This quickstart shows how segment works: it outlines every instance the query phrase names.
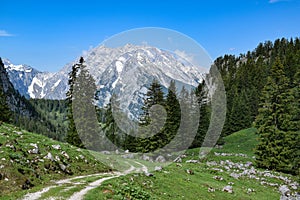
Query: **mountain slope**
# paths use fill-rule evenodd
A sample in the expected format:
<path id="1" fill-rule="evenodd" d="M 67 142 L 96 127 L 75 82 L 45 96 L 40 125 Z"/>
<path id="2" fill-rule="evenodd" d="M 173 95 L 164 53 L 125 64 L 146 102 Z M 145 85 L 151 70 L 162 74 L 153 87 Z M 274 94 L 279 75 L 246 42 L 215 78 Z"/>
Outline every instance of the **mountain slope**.
<path id="1" fill-rule="evenodd" d="M 141 109 L 147 90 L 153 79 L 157 79 L 162 86 L 165 93 L 172 79 L 174 80 L 178 90 L 184 87 L 188 89 L 196 87 L 202 79 L 202 73 L 198 68 L 188 64 L 188 62 L 183 63 L 183 59 L 174 54 L 154 47 L 146 46 L 137 46 L 128 44 L 122 47 L 112 48 L 101 46 L 97 47 L 89 51 L 84 57 L 87 69 L 94 79 L 97 87 L 98 106 L 103 107 L 108 103 L 113 93 L 123 98 L 120 103 L 121 106 L 131 119 L 137 119 L 141 112 Z M 7 61 L 5 66 L 9 73 L 10 79 L 16 88 L 23 94 L 32 98 L 57 99 L 65 99 L 68 86 L 69 73 L 74 65 L 77 61 L 67 64 L 63 69 L 56 73 L 43 73 L 33 69 L 25 65 L 14 65 Z"/>
<path id="2" fill-rule="evenodd" d="M 205 160 L 198 161 L 199 155 L 199 149 L 189 149 L 179 162 L 170 164 L 161 170 L 151 172 L 154 176 L 147 176 L 144 174 L 132 174 L 116 179 L 112 179 L 105 182 L 100 186 L 87 194 L 84 199 L 89 200 L 116 199 L 177 199 L 179 200 L 184 199 L 233 200 L 237 199 L 254 200 L 262 200 L 279 199 L 281 194 L 279 188 L 284 185 L 288 188 L 290 195 L 290 199 L 298 199 L 297 188 L 299 188 L 299 183 L 297 183 L 297 177 L 273 171 L 264 170 L 256 168 L 254 164 L 253 151 L 257 142 L 257 137 L 255 128 L 250 128 L 235 133 L 225 138 L 226 144 L 220 149 L 214 149 Z M 284 194 L 282 199 L 287 199 Z M 198 162 L 189 162 L 192 160 Z"/>
<path id="3" fill-rule="evenodd" d="M 127 45 L 115 48 L 110 48 L 103 46 L 96 47 L 88 52 L 84 57 L 88 69 L 95 79 L 96 83 L 102 83 L 110 91 L 114 88 L 115 84 L 122 78 L 126 78 L 123 72 L 123 68 L 128 71 L 132 67 L 141 67 L 138 69 L 144 72 L 137 78 L 142 79 L 148 76 L 154 77 L 160 80 L 163 86 L 167 87 L 170 79 L 174 79 L 184 84 L 189 85 L 196 86 L 201 78 L 201 72 L 196 68 L 179 62 L 180 59 L 176 56 L 168 52 L 153 47 L 145 46 Z M 63 69 L 56 73 L 40 72 L 26 65 L 14 65 L 9 61 L 5 59 L 5 67 L 9 73 L 10 79 L 15 87 L 22 94 L 28 97 L 35 98 L 58 99 L 64 99 L 68 88 L 68 74 L 71 70 L 73 64 L 77 63 L 77 60 L 66 65 Z M 109 76 L 114 78 L 113 82 L 108 82 L 102 81 L 103 78 Z M 150 67 L 155 67 L 151 70 L 149 70 Z"/>

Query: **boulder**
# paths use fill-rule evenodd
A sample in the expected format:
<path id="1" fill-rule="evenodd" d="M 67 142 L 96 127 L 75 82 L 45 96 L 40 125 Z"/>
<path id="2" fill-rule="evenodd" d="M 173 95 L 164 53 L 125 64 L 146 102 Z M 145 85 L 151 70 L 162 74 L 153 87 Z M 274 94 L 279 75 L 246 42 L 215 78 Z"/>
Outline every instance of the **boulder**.
<path id="1" fill-rule="evenodd" d="M 60 150 L 61 148 L 62 147 L 58 144 L 56 145 L 51 145 L 53 149 Z"/>
<path id="2" fill-rule="evenodd" d="M 226 186 L 221 190 L 228 193 L 233 193 L 233 187 L 229 185 Z"/>
<path id="3" fill-rule="evenodd" d="M 134 159 L 134 154 L 130 153 L 131 154 L 126 154 L 121 156 L 122 158 L 129 159 Z"/>
<path id="4" fill-rule="evenodd" d="M 176 158 L 174 160 L 175 163 L 182 163 L 182 158 L 180 156 Z"/>
<path id="5" fill-rule="evenodd" d="M 162 171 L 162 166 L 155 166 L 155 171 Z"/>
<path id="6" fill-rule="evenodd" d="M 67 168 L 64 164 L 60 163 L 59 166 L 62 171 L 65 172 Z"/>
<path id="7" fill-rule="evenodd" d="M 159 156 L 155 159 L 155 162 L 163 163 L 166 162 L 166 159 L 162 156 L 161 155 Z"/>
<path id="8" fill-rule="evenodd" d="M 287 185 L 283 185 L 279 187 L 279 191 L 282 196 L 290 196 L 290 192 L 291 192 Z"/>
<path id="9" fill-rule="evenodd" d="M 214 176 L 213 178 L 216 180 L 223 181 L 224 180 L 223 177 L 219 176 Z"/>
<path id="10" fill-rule="evenodd" d="M 48 160 L 54 161 L 54 158 L 50 152 L 48 152 L 48 154 L 43 158 L 48 159 L 50 159 Z"/>
<path id="11" fill-rule="evenodd" d="M 62 155 L 67 159 L 68 159 L 69 161 L 70 157 L 65 151 L 62 151 L 61 154 Z"/>
<path id="12" fill-rule="evenodd" d="M 142 160 L 147 161 L 153 162 L 153 159 L 150 157 L 144 154 L 143 154 L 141 158 Z"/>
<path id="13" fill-rule="evenodd" d="M 194 175 L 194 171 L 193 171 L 189 169 L 187 169 L 186 172 L 191 175 Z"/>
<path id="14" fill-rule="evenodd" d="M 238 179 L 240 176 L 240 174 L 235 173 L 231 173 L 230 176 L 236 179 Z"/>

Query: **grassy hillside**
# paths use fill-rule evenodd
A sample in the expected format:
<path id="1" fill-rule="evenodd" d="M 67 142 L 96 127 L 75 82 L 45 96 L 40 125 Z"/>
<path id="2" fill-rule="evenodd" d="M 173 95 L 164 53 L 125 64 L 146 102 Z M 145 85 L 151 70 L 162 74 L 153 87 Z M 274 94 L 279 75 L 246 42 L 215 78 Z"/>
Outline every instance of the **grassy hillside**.
<path id="1" fill-rule="evenodd" d="M 59 179 L 71 176 L 96 173 L 110 170 L 109 168 L 95 159 L 87 150 L 80 149 L 65 143 L 61 143 L 41 135 L 34 134 L 20 129 L 8 124 L 0 124 L 0 193 L 1 199 L 15 199 L 14 195 L 18 196 L 30 191 L 38 189 L 48 184 L 51 184 L 51 180 Z M 10 194 L 14 192 L 13 196 Z"/>
<path id="2" fill-rule="evenodd" d="M 221 148 L 213 150 L 207 158 L 199 163 L 186 163 L 187 160 L 194 159 L 198 159 L 199 149 L 192 149 L 187 151 L 181 163 L 174 163 L 166 167 L 161 171 L 157 172 L 153 172 L 154 176 L 150 177 L 140 174 L 132 174 L 105 182 L 99 187 L 89 192 L 84 198 L 88 200 L 107 199 L 185 199 L 222 199 L 226 200 L 231 199 L 239 199 L 248 200 L 253 199 L 262 200 L 279 199 L 280 195 L 278 191 L 279 186 L 285 184 L 288 179 L 292 184 L 295 184 L 296 177 L 284 174 L 255 168 L 254 163 L 253 150 L 257 142 L 255 133 L 255 129 L 246 129 L 228 136 L 225 140 L 225 145 Z M 231 186 L 233 190 L 232 194 L 223 190 L 225 186 Z"/>

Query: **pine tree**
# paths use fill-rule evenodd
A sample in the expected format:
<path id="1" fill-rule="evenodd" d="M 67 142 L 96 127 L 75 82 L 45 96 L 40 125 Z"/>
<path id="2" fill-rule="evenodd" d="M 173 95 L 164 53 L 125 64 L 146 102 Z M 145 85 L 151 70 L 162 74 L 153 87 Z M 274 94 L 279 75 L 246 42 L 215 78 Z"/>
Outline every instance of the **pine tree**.
<path id="1" fill-rule="evenodd" d="M 195 94 L 197 97 L 197 101 L 199 109 L 200 116 L 198 128 L 197 133 L 193 142 L 191 146 L 191 148 L 201 147 L 201 146 L 203 142 L 209 126 L 210 117 L 209 108 L 209 103 L 207 95 L 207 88 L 205 88 L 205 81 L 203 80 L 198 86 L 195 90 Z"/>
<path id="2" fill-rule="evenodd" d="M 146 95 L 146 99 L 144 101 L 144 106 L 142 107 L 143 113 L 140 118 L 140 123 L 139 136 L 141 137 L 136 140 L 137 146 L 136 150 L 140 152 L 151 152 L 163 146 L 165 138 L 163 134 L 163 127 L 158 126 L 163 121 L 162 118 L 163 117 L 160 109 L 155 109 L 155 111 L 151 113 L 151 109 L 156 105 L 164 106 L 165 104 L 162 88 L 158 81 L 154 79 L 150 86 Z"/>
<path id="3" fill-rule="evenodd" d="M 12 114 L 9 107 L 7 103 L 7 99 L 2 87 L 2 85 L 0 85 L 0 114 L 1 112 L 0 117 L 0 122 L 9 122 L 11 120 Z"/>
<path id="4" fill-rule="evenodd" d="M 176 94 L 177 89 L 174 80 L 172 80 L 168 89 L 168 91 L 165 104 L 167 106 L 165 106 L 167 114 L 167 117 L 165 125 L 164 133 L 163 133 L 165 138 L 164 139 L 164 145 L 168 144 L 174 137 L 177 133 L 178 129 L 180 125 L 181 115 L 180 105 Z"/>
<path id="5" fill-rule="evenodd" d="M 294 105 L 293 107 L 294 98 L 292 91 L 289 87 L 289 79 L 285 76 L 284 67 L 278 57 L 271 68 L 271 73 L 263 90 L 259 112 L 255 122 L 255 124 L 258 129 L 258 133 L 260 141 L 256 149 L 256 153 L 257 157 L 256 161 L 258 166 L 260 167 L 292 173 L 296 173 L 293 170 L 293 158 L 291 157 L 292 153 L 295 149 L 295 130 L 293 124 L 293 114 Z"/>
<path id="6" fill-rule="evenodd" d="M 98 135 L 100 130 L 97 120 L 95 102 L 95 94 L 96 88 L 95 81 L 87 69 L 83 59 L 80 59 L 80 66 L 77 77 L 76 76 L 75 83 L 73 86 L 73 93 L 72 108 L 74 121 L 77 126 L 77 132 L 79 137 L 82 141 L 85 147 L 89 149 L 100 150 L 102 147 Z M 76 110 L 73 109 L 76 108 Z"/>
<path id="7" fill-rule="evenodd" d="M 79 69 L 82 65 L 82 63 L 78 64 L 76 64 L 72 66 L 72 70 L 69 74 L 69 78 L 68 82 L 69 86 L 69 89 L 66 95 L 67 96 L 66 100 L 66 104 L 68 108 L 68 115 L 67 115 L 69 123 L 68 126 L 68 130 L 66 138 L 66 140 L 68 143 L 78 147 L 83 147 L 83 145 L 81 140 L 79 137 L 74 120 L 73 115 L 73 108 L 72 103 L 74 99 L 74 94 L 73 96 L 74 90 L 74 86 L 76 79 L 78 75 L 78 71 Z"/>

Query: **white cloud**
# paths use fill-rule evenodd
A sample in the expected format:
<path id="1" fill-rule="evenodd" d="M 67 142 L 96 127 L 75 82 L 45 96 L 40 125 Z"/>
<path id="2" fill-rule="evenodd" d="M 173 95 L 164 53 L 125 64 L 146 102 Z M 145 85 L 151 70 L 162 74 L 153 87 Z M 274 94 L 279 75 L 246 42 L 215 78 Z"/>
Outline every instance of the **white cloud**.
<path id="1" fill-rule="evenodd" d="M 185 51 L 181 51 L 177 49 L 177 50 L 174 51 L 175 55 L 176 54 L 180 57 L 192 64 L 193 64 L 194 56 L 191 54 L 186 53 Z"/>
<path id="2" fill-rule="evenodd" d="M 4 30 L 0 30 L 0 37 L 8 37 L 13 36 L 15 35 L 11 34 Z"/>
<path id="3" fill-rule="evenodd" d="M 228 49 L 230 50 L 228 51 L 235 51 L 237 49 L 233 47 Z"/>

